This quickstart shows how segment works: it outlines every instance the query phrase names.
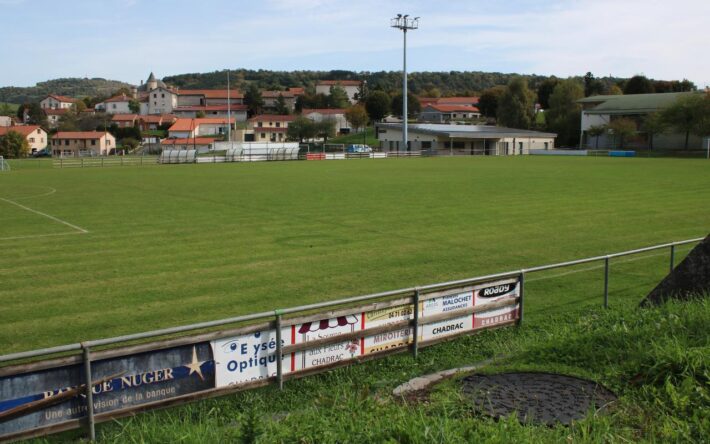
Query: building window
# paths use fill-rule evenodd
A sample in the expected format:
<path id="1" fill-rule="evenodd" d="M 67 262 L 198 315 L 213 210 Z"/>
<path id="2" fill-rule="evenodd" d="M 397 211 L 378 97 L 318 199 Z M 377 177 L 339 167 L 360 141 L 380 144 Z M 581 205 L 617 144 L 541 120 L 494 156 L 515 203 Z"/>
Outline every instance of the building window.
<path id="1" fill-rule="evenodd" d="M 35 139 L 34 138 L 30 138 L 29 141 L 30 143 L 34 143 L 35 141 Z"/>
<path id="2" fill-rule="evenodd" d="M 96 140 L 91 140 L 91 145 L 94 146 L 96 145 Z"/>
<path id="3" fill-rule="evenodd" d="M 280 122 L 276 122 L 276 124 L 275 124 L 277 128 L 280 127 Z"/>
<path id="4" fill-rule="evenodd" d="M 421 148 L 424 149 L 431 149 L 432 145 L 431 141 L 422 141 L 421 144 Z"/>
<path id="5" fill-rule="evenodd" d="M 549 144 L 548 142 L 544 142 L 544 149 L 547 150 L 549 149 Z"/>
<path id="6" fill-rule="evenodd" d="M 157 93 L 154 93 L 154 98 L 157 98 Z"/>
<path id="7" fill-rule="evenodd" d="M 161 95 L 162 98 L 165 98 L 165 94 L 163 92 Z"/>
<path id="8" fill-rule="evenodd" d="M 65 140 L 65 146 L 68 146 L 69 144 L 69 140 L 67 140 L 69 139 Z"/>
<path id="9" fill-rule="evenodd" d="M 117 105 L 116 107 L 116 104 L 112 104 L 112 108 L 115 109 L 116 109 Z"/>
<path id="10" fill-rule="evenodd" d="M 111 141 L 107 139 L 106 143 L 108 147 L 109 146 L 111 145 Z"/>
<path id="11" fill-rule="evenodd" d="M 263 124 L 262 122 L 258 122 L 257 126 L 261 128 L 262 126 L 263 128 Z"/>
<path id="12" fill-rule="evenodd" d="M 262 139 L 266 138 L 266 134 L 265 133 L 261 133 L 261 137 Z"/>

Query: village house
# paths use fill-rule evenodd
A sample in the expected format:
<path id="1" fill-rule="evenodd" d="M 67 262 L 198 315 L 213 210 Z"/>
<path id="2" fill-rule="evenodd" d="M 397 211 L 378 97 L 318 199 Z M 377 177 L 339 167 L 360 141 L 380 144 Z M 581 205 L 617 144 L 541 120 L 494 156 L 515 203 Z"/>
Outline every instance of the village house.
<path id="1" fill-rule="evenodd" d="M 53 136 L 51 142 L 52 155 L 59 157 L 69 157 L 90 156 L 107 155 L 116 148 L 116 141 L 114 136 L 107 132 L 92 131 L 76 132 L 63 132 L 59 131 Z"/>
<path id="2" fill-rule="evenodd" d="M 163 114 L 159 115 L 144 115 L 138 116 L 138 126 L 141 131 L 145 131 L 158 130 L 161 126 L 172 125 L 177 119 L 176 115 L 170 114 Z"/>
<path id="3" fill-rule="evenodd" d="M 166 149 L 177 149 L 181 150 L 194 149 L 201 153 L 207 152 L 213 150 L 216 138 L 211 137 L 196 137 L 192 138 L 171 138 L 165 139 L 160 142 L 161 148 Z"/>
<path id="4" fill-rule="evenodd" d="M 203 136 L 212 136 L 216 135 L 226 137 L 229 130 L 229 121 L 225 118 L 196 118 L 192 119 L 178 118 L 168 130 L 169 138 L 193 138 Z M 232 117 L 231 122 L 232 132 L 234 129 L 235 119 Z"/>
<path id="5" fill-rule="evenodd" d="M 120 128 L 124 128 L 133 127 L 137 125 L 139 119 L 139 115 L 135 114 L 114 114 L 111 119 L 111 123 L 115 125 Z"/>
<path id="6" fill-rule="evenodd" d="M 18 126 L 14 126 L 0 127 L 0 137 L 4 136 L 8 133 L 12 131 L 16 132 L 22 135 L 27 141 L 30 149 L 30 153 L 34 153 L 45 148 L 48 142 L 48 136 L 45 130 L 36 125 L 22 125 Z"/>
<path id="7" fill-rule="evenodd" d="M 275 115 L 264 114 L 253 117 L 248 121 L 247 132 L 245 135 L 245 141 L 266 142 L 282 142 L 286 141 L 286 134 L 289 123 L 295 120 L 297 116 L 289 115 Z"/>
<path id="8" fill-rule="evenodd" d="M 54 94 L 50 94 L 44 99 L 40 103 L 40 107 L 45 110 L 50 109 L 67 109 L 71 108 L 74 103 L 78 102 L 78 99 L 68 97 Z"/>
<path id="9" fill-rule="evenodd" d="M 132 113 L 130 106 L 130 102 L 135 99 L 129 95 L 123 94 L 119 94 L 95 105 L 94 109 L 97 111 L 104 112 L 111 114 L 125 114 Z"/>
<path id="10" fill-rule="evenodd" d="M 363 82 L 356 80 L 322 80 L 317 82 L 316 87 L 316 92 L 317 94 L 321 93 L 326 95 L 330 95 L 330 88 L 334 86 L 341 87 L 346 93 L 351 104 L 357 103 L 357 97 L 360 91 Z"/>
<path id="11" fill-rule="evenodd" d="M 480 111 L 476 107 L 465 105 L 446 105 L 428 104 L 420 111 L 419 119 L 426 122 L 441 123 L 445 123 L 459 119 L 469 119 L 478 118 L 481 116 Z"/>

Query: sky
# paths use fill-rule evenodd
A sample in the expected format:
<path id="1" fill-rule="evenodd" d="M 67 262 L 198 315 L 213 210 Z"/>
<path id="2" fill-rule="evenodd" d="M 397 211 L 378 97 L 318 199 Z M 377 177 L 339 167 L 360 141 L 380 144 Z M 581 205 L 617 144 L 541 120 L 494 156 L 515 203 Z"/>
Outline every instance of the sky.
<path id="1" fill-rule="evenodd" d="M 532 0 L 481 1 L 475 0 L 391 0 L 198 0 L 0 0 L 0 28 L 4 37 L 0 47 L 0 86 L 30 86 L 40 81 L 63 77 L 99 77 L 139 84 L 152 71 L 159 77 L 178 74 L 240 68 L 276 70 L 328 70 L 377 71 L 402 70 L 403 33 L 389 26 L 391 18 L 400 13 L 421 17 L 419 29 L 407 33 L 407 63 L 409 71 L 478 71 L 566 76 L 583 75 L 630 77 L 639 73 L 651 78 L 668 80 L 688 78 L 700 88 L 710 86 L 710 58 L 707 51 L 710 40 L 710 0 Z"/>

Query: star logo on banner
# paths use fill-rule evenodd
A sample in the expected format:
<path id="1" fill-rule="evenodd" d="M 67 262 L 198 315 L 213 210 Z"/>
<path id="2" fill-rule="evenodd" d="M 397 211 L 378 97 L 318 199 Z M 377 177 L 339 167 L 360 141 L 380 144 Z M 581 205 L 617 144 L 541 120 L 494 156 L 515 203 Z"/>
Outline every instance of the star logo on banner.
<path id="1" fill-rule="evenodd" d="M 198 361 L 195 345 L 193 348 L 192 361 L 184 366 L 190 370 L 188 377 L 195 373 L 199 376 L 200 379 L 204 381 L 204 378 L 202 373 L 201 366 L 205 361 Z"/>

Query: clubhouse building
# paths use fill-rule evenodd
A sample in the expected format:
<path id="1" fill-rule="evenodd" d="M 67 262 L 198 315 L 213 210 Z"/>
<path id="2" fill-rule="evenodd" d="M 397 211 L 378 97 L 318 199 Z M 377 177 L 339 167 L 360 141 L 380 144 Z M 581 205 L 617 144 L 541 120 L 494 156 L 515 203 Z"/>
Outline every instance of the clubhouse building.
<path id="1" fill-rule="evenodd" d="M 542 132 L 485 125 L 427 124 L 408 124 L 408 147 L 402 147 L 402 123 L 378 123 L 376 127 L 376 136 L 379 141 L 379 149 L 384 152 L 413 151 L 427 151 L 443 155 L 447 153 L 461 155 L 518 155 L 529 154 L 531 150 L 553 150 L 556 134 Z"/>

